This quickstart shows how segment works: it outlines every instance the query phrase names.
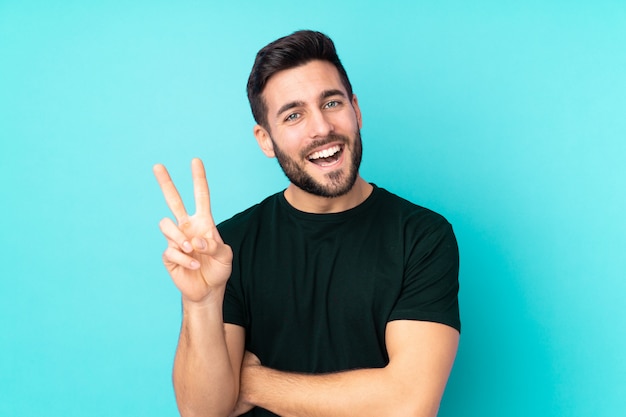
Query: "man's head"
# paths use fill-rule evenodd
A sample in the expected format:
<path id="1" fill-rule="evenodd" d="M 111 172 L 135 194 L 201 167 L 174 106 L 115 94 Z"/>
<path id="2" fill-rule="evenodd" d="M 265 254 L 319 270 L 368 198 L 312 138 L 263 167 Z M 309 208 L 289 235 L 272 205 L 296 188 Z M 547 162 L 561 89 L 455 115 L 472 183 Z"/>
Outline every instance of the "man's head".
<path id="1" fill-rule="evenodd" d="M 275 157 L 293 186 L 309 195 L 332 198 L 346 195 L 352 190 L 358 175 L 362 151 L 360 132 L 362 122 L 358 102 L 330 39 L 319 32 L 301 31 L 271 43 L 258 53 L 248 84 L 248 91 L 253 112 L 258 123 L 254 128 L 254 135 L 266 156 Z"/>
<path id="2" fill-rule="evenodd" d="M 352 88 L 346 72 L 337 54 L 333 41 L 325 35 L 315 31 L 304 30 L 299 31 L 270 43 L 258 52 L 248 80 L 247 89 L 248 98 L 255 121 L 264 128 L 270 130 L 267 121 L 267 106 L 263 96 L 267 82 L 275 73 L 303 65 L 314 60 L 328 61 L 337 69 L 343 85 L 351 101 L 352 97 Z"/>

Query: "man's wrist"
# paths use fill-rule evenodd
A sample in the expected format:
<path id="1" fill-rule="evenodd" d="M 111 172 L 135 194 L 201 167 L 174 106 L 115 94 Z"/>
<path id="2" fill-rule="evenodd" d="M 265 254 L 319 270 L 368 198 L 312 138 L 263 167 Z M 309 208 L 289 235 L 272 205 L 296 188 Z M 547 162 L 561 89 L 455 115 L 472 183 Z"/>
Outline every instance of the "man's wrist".
<path id="1" fill-rule="evenodd" d="M 263 382 L 268 383 L 270 382 L 264 376 L 270 369 L 259 364 L 249 364 L 243 367 L 241 376 L 242 380 L 240 396 L 241 394 L 243 402 L 252 407 L 258 406 L 259 396 L 262 392 L 258 391 L 263 388 Z"/>
<path id="2" fill-rule="evenodd" d="M 198 301 L 189 299 L 183 296 L 182 301 L 183 315 L 190 315 L 195 316 L 195 315 L 218 314 L 216 313 L 222 314 L 223 303 L 225 291 L 225 287 L 226 286 L 212 289 L 203 299 Z"/>

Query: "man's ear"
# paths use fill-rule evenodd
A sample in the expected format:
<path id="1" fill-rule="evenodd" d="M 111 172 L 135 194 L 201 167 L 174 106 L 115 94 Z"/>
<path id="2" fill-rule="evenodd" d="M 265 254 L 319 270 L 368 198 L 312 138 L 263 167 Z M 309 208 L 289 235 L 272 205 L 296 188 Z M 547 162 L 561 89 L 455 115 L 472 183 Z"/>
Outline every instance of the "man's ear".
<path id="1" fill-rule="evenodd" d="M 360 108 L 358 104 L 358 100 L 356 95 L 354 94 L 353 93 L 352 100 L 352 105 L 355 111 L 359 129 L 363 128 L 362 127 L 362 116 Z"/>
<path id="2" fill-rule="evenodd" d="M 272 139 L 268 131 L 260 125 L 256 124 L 253 129 L 253 133 L 256 139 L 258 144 L 265 155 L 270 158 L 274 158 L 275 156 Z"/>

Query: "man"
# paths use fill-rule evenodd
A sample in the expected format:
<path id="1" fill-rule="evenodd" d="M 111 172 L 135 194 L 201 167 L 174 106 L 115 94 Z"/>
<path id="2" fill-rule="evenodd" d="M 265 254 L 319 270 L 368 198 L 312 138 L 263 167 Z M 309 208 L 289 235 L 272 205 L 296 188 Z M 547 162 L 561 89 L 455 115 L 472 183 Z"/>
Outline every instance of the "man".
<path id="1" fill-rule="evenodd" d="M 202 163 L 197 158 L 191 162 L 197 213 L 189 216 L 164 166 L 156 164 L 154 172 L 176 221 L 163 219 L 159 225 L 169 244 L 162 258 L 182 296 L 183 318 L 173 375 L 178 406 L 182 416 L 398 416 L 435 416 L 456 354 L 460 327 L 458 307 L 458 250 L 450 224 L 439 215 L 393 195 L 360 177 L 362 119 L 358 102 L 331 40 L 319 32 L 301 31 L 273 42 L 258 52 L 248 83 L 248 95 L 256 122 L 253 134 L 267 157 L 276 157 L 291 184 L 284 190 L 217 226 L 211 216 L 208 188 Z"/>

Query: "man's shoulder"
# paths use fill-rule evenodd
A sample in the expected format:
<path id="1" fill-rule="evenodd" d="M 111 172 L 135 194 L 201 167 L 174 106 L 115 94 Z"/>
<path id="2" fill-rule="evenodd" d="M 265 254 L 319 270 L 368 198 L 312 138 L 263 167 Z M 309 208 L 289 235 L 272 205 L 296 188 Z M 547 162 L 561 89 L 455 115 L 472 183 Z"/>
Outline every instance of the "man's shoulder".
<path id="1" fill-rule="evenodd" d="M 221 222 L 217 227 L 219 231 L 222 235 L 227 234 L 245 233 L 246 229 L 260 220 L 265 218 L 268 214 L 276 209 L 279 202 L 280 192 L 267 197 L 260 202 L 234 215 L 230 218 Z"/>
<path id="2" fill-rule="evenodd" d="M 421 223 L 429 223 L 435 225 L 444 225 L 449 224 L 446 218 L 441 214 L 431 209 L 416 203 L 383 188 L 377 187 L 379 206 L 383 208 L 387 213 L 387 218 L 389 215 L 408 220 L 415 221 Z"/>

